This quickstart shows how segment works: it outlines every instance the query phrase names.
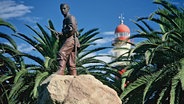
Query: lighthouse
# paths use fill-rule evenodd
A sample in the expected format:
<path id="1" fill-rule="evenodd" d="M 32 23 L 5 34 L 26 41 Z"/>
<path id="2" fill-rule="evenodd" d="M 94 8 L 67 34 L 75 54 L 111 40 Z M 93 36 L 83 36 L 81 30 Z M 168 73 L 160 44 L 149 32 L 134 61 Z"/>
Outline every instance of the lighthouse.
<path id="1" fill-rule="evenodd" d="M 126 42 L 130 42 L 129 38 L 130 36 L 130 31 L 129 27 L 124 24 L 123 21 L 124 23 L 122 15 L 118 18 L 120 18 L 120 23 L 115 29 L 115 37 L 112 43 L 113 48 L 112 51 L 114 57 L 116 58 L 120 56 L 128 56 L 128 53 L 127 53 L 130 49 L 131 48 L 131 44 L 130 44 Z"/>

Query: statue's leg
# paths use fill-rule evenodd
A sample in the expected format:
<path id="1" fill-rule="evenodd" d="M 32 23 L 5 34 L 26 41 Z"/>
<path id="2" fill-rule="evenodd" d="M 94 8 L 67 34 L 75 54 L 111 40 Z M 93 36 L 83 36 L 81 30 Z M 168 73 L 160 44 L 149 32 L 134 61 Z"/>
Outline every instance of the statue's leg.
<path id="1" fill-rule="evenodd" d="M 59 52 L 58 57 L 59 59 L 60 57 L 59 64 L 59 69 L 57 73 L 61 75 L 64 75 L 64 72 L 66 68 L 66 64 L 68 60 L 68 59 L 74 48 L 74 42 L 72 37 L 69 37 L 64 43 L 62 47 Z"/>
<path id="2" fill-rule="evenodd" d="M 69 57 L 68 66 L 67 66 L 69 69 L 70 75 L 72 75 L 76 76 L 77 75 L 76 64 L 75 60 L 76 61 L 75 51 L 72 51 Z"/>
<path id="3" fill-rule="evenodd" d="M 64 73 L 66 66 L 66 54 L 67 53 L 63 52 L 62 48 L 64 47 L 62 47 L 59 52 L 58 56 L 59 62 L 59 67 L 57 73 L 57 74 L 62 75 L 64 75 Z"/>

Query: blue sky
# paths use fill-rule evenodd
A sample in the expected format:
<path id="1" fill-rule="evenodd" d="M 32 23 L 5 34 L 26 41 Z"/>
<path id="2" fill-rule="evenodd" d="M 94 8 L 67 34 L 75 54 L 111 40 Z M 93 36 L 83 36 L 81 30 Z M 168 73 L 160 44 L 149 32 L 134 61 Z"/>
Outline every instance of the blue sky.
<path id="1" fill-rule="evenodd" d="M 94 28 L 99 28 L 100 36 L 104 37 L 104 39 L 96 42 L 100 45 L 109 46 L 111 46 L 112 41 L 114 37 L 114 31 L 117 25 L 119 25 L 120 21 L 118 17 L 122 14 L 124 18 L 124 24 L 125 24 L 130 28 L 131 32 L 131 34 L 134 34 L 138 28 L 137 27 L 136 25 L 131 22 L 131 20 L 136 20 L 136 17 L 142 17 L 147 16 L 158 8 L 157 5 L 153 4 L 153 0 L 0 0 L 0 18 L 2 18 L 7 21 L 11 23 L 16 27 L 17 31 L 25 34 L 30 35 L 34 33 L 23 24 L 27 24 L 31 26 L 36 28 L 35 22 L 36 23 L 37 22 L 43 26 L 47 25 L 47 22 L 50 18 L 54 24 L 56 30 L 61 31 L 62 22 L 63 18 L 59 9 L 60 3 L 66 3 L 70 5 L 70 13 L 74 15 L 76 18 L 78 23 L 78 27 L 79 29 L 84 28 L 86 32 L 87 31 Z M 32 52 L 32 47 L 29 46 L 19 39 L 15 38 L 20 50 L 26 52 Z M 176 5 L 184 7 L 184 1 L 182 0 L 169 0 Z M 0 26 L 1 31 L 3 31 L 7 32 L 7 30 L 1 27 Z M 109 55 L 110 51 L 106 53 Z"/>

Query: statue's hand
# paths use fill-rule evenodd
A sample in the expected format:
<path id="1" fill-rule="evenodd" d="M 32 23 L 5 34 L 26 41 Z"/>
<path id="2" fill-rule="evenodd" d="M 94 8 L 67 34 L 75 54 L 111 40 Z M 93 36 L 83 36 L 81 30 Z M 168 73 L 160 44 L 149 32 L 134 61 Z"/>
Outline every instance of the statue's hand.
<path id="1" fill-rule="evenodd" d="M 54 33 L 57 39 L 59 39 L 59 35 L 60 36 L 64 34 L 56 31 Z"/>

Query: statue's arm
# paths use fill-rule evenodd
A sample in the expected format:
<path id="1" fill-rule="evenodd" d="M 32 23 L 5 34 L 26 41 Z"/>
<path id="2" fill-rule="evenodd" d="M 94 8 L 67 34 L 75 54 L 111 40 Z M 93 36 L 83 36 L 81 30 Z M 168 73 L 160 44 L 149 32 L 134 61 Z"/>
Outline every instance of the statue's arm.
<path id="1" fill-rule="evenodd" d="M 77 30 L 77 25 L 76 20 L 74 16 L 70 16 L 68 19 L 68 20 L 65 27 L 64 27 L 62 31 L 64 35 L 65 34 L 68 34 L 73 35 Z"/>

